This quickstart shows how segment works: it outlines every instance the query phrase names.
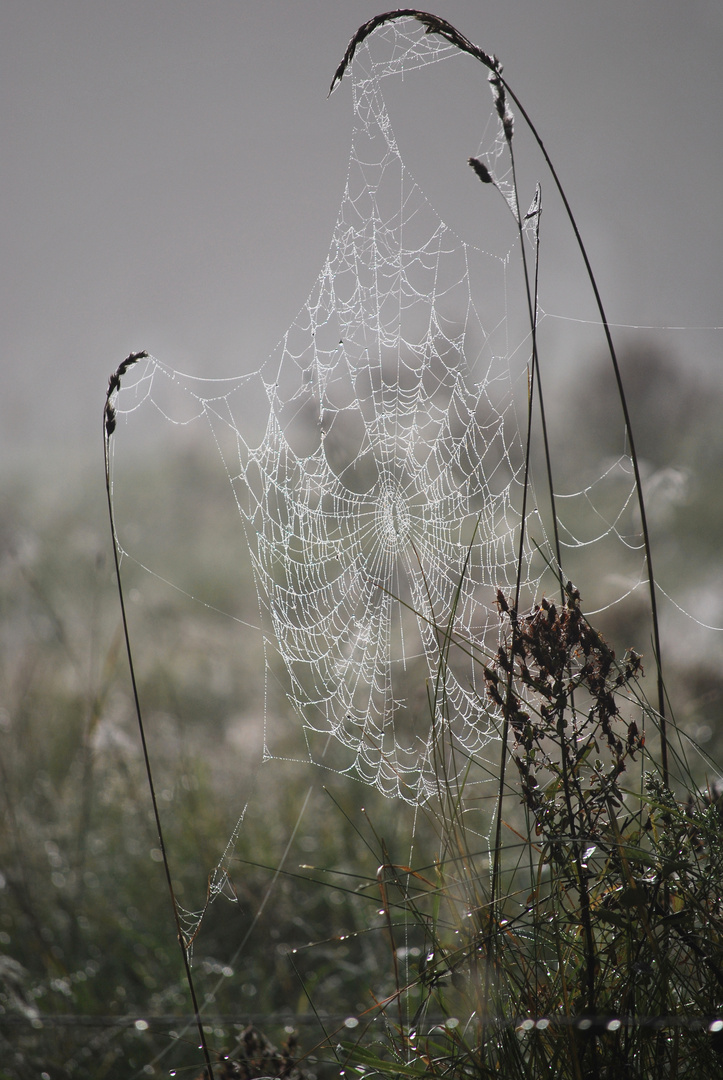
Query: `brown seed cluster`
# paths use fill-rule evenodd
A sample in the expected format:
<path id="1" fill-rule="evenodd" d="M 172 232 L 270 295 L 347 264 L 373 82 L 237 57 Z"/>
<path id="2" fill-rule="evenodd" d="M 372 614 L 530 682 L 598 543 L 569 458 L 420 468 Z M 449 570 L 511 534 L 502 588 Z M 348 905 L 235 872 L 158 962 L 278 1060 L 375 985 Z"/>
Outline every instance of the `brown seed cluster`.
<path id="1" fill-rule="evenodd" d="M 500 617 L 509 623 L 508 637 L 484 672 L 488 696 L 503 713 L 515 738 L 513 757 L 520 773 L 522 799 L 540 820 L 556 818 L 556 796 L 573 790 L 578 811 L 609 799 L 619 803 L 616 780 L 645 742 L 634 720 L 623 721 L 620 712 L 621 693 L 642 673 L 641 656 L 631 649 L 620 664 L 602 635 L 590 625 L 581 611 L 579 591 L 568 582 L 562 606 L 544 598 L 528 613 L 520 615 L 500 590 L 496 595 Z"/>
<path id="2" fill-rule="evenodd" d="M 284 1078 L 284 1080 L 309 1080 L 310 1074 L 304 1071 L 296 1061 L 297 1038 L 294 1032 L 290 1033 L 279 1050 L 260 1030 L 250 1024 L 241 1035 L 238 1048 L 233 1055 L 222 1055 L 220 1062 L 214 1066 L 214 1074 L 218 1080 L 257 1080 L 257 1078 Z M 196 1080 L 204 1080 L 206 1073 L 202 1073 Z"/>
<path id="3" fill-rule="evenodd" d="M 105 430 L 107 439 L 115 432 L 116 422 L 116 412 L 111 400 L 112 395 L 120 390 L 121 380 L 128 368 L 140 360 L 149 357 L 145 350 L 130 354 L 110 377 L 104 410 Z"/>

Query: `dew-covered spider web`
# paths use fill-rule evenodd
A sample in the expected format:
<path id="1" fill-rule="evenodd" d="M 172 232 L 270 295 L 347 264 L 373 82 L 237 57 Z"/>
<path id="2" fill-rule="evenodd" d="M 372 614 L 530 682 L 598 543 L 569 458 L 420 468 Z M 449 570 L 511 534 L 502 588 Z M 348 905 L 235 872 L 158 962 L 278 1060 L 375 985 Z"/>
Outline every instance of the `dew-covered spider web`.
<path id="1" fill-rule="evenodd" d="M 127 372 L 115 401 L 118 443 L 149 415 L 215 447 L 248 545 L 257 599 L 265 683 L 263 758 L 304 760 L 353 777 L 410 803 L 424 803 L 434 792 L 440 775 L 456 777 L 499 735 L 500 716 L 484 690 L 483 663 L 497 649 L 499 630 L 498 590 L 528 607 L 543 589 L 557 588 L 546 484 L 528 472 L 527 431 L 533 345 L 531 320 L 542 316 L 534 291 L 540 197 L 532 189 L 523 203 L 521 228 L 508 247 L 465 242 L 438 216 L 402 160 L 384 97 L 385 85 L 435 62 L 469 62 L 453 45 L 408 19 L 382 28 L 359 47 L 351 68 L 353 131 L 347 178 L 327 257 L 304 305 L 272 354 L 252 372 L 221 381 L 186 376 L 154 358 L 143 358 Z M 633 573 L 617 587 L 621 597 L 646 579 L 642 545 L 634 519 L 634 480 L 623 439 L 620 454 L 584 487 L 558 493 L 557 512 L 561 552 L 608 545 L 632 557 Z M 493 181 L 479 186 L 480 197 L 513 221 L 518 212 L 504 114 L 490 94 L 489 115 L 476 156 Z M 122 555 L 165 577 L 125 535 L 121 520 L 117 536 Z M 526 250 L 528 280 L 523 277 L 522 244 Z"/>

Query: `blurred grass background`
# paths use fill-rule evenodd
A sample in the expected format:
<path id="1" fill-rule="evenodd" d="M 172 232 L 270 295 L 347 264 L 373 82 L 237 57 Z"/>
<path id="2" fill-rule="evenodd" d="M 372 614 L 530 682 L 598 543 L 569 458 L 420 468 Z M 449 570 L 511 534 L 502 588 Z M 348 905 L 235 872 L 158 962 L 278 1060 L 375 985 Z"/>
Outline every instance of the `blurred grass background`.
<path id="1" fill-rule="evenodd" d="M 193 1031 L 183 1028 L 188 1006 L 140 751 L 120 626 L 99 449 L 98 460 L 61 483 L 47 470 L 3 477 L 0 543 L 0 778 L 4 811 L 0 845 L 0 1078 L 156 1076 L 199 1067 Z M 152 761 L 178 900 L 192 913 L 205 907 L 209 878 L 247 805 L 225 894 L 210 907 L 194 943 L 194 970 L 212 1045 L 234 1047 L 247 1024 L 254 1022 L 279 1044 L 295 1028 L 305 1053 L 348 1015 L 361 1013 L 394 985 L 376 878 L 380 836 L 398 862 L 408 859 L 412 834 L 418 856 L 434 851 L 434 834 L 423 816 L 347 779 L 283 761 L 262 764 L 263 662 L 257 638 L 214 607 L 252 625 L 256 619 L 255 592 L 240 524 L 231 512 L 224 473 L 191 457 L 165 456 L 162 450 L 137 462 L 123 483 L 134 494 L 138 528 L 153 514 L 153 545 L 164 574 L 196 601 L 126 562 L 125 583 Z M 723 445 L 720 388 L 689 381 L 671 354 L 638 344 L 621 358 L 646 479 L 658 578 L 703 622 L 720 613 Z M 666 678 L 677 721 L 716 759 L 722 759 L 720 636 L 689 629 L 667 633 Z M 586 461 L 569 447 L 586 445 L 593 474 L 617 447 L 607 372 L 592 362 L 588 373 L 564 390 L 559 412 L 569 419 L 554 429 L 559 483 L 577 483 Z M 649 654 L 644 615 L 632 606 L 596 620 L 620 656 L 630 646 Z M 714 780 L 701 760 L 699 783 Z M 321 1074 L 335 1065 L 313 1064 Z"/>

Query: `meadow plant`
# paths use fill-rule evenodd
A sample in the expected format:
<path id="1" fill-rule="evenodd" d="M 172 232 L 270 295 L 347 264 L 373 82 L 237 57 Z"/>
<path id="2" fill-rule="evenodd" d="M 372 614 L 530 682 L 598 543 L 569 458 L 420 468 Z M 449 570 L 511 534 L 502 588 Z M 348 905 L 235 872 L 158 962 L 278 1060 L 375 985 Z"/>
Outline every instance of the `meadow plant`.
<path id="1" fill-rule="evenodd" d="M 641 657 L 631 649 L 621 660 L 582 614 L 579 592 L 568 582 L 561 604 L 545 600 L 523 615 L 501 593 L 497 601 L 508 632 L 485 676 L 490 697 L 502 706 L 511 731 L 507 751 L 515 773 L 499 797 L 497 839 L 492 855 L 479 845 L 482 812 L 460 787 L 440 800 L 435 817 L 440 836 L 439 857 L 431 874 L 387 864 L 384 873 L 395 881 L 395 898 L 384 888 L 400 927 L 410 921 L 418 927 L 421 963 L 396 989 L 405 1010 L 384 1048 L 347 1045 L 348 1060 L 384 1075 L 587 1078 L 715 1076 L 721 1068 L 723 958 L 718 837 L 722 820 L 718 787 L 697 791 L 677 756 L 683 800 L 672 793 L 645 741 L 655 734 L 656 714 L 640 692 Z"/>

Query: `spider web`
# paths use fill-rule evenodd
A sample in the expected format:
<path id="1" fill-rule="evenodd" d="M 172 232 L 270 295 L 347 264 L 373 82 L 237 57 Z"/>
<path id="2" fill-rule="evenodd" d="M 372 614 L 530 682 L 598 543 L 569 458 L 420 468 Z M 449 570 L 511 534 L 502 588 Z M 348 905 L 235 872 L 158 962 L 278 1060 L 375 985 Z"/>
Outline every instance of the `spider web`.
<path id="1" fill-rule="evenodd" d="M 262 757 L 302 760 L 347 774 L 411 803 L 425 802 L 436 789 L 440 773 L 453 778 L 498 735 L 499 717 L 486 695 L 480 660 L 496 651 L 499 632 L 497 589 L 510 596 L 519 582 L 521 603 L 531 603 L 553 558 L 529 480 L 522 545 L 530 335 L 521 270 L 520 243 L 535 256 L 536 196 L 525 233 L 509 250 L 488 250 L 465 243 L 440 219 L 403 163 L 383 95 L 384 82 L 436 61 L 462 59 L 455 48 L 410 20 L 389 25 L 360 46 L 352 66 L 353 134 L 346 185 L 327 258 L 304 306 L 272 355 L 253 373 L 226 380 L 193 379 L 149 357 L 130 370 L 115 401 L 120 430 L 151 407 L 182 428 L 205 427 L 215 442 L 247 538 L 257 594 L 265 667 L 265 724 Z M 643 581 L 640 538 L 624 535 L 634 489 L 629 460 L 624 453 L 593 483 L 567 497 L 585 510 L 586 527 L 571 513 L 561 531 L 562 543 L 575 550 L 607 539 L 632 551 Z M 479 152 L 513 215 L 517 208 L 502 122 L 493 107 Z M 291 703 L 302 740 L 289 740 L 286 699 Z M 135 557 L 121 532 L 118 542 L 125 557 Z"/>

